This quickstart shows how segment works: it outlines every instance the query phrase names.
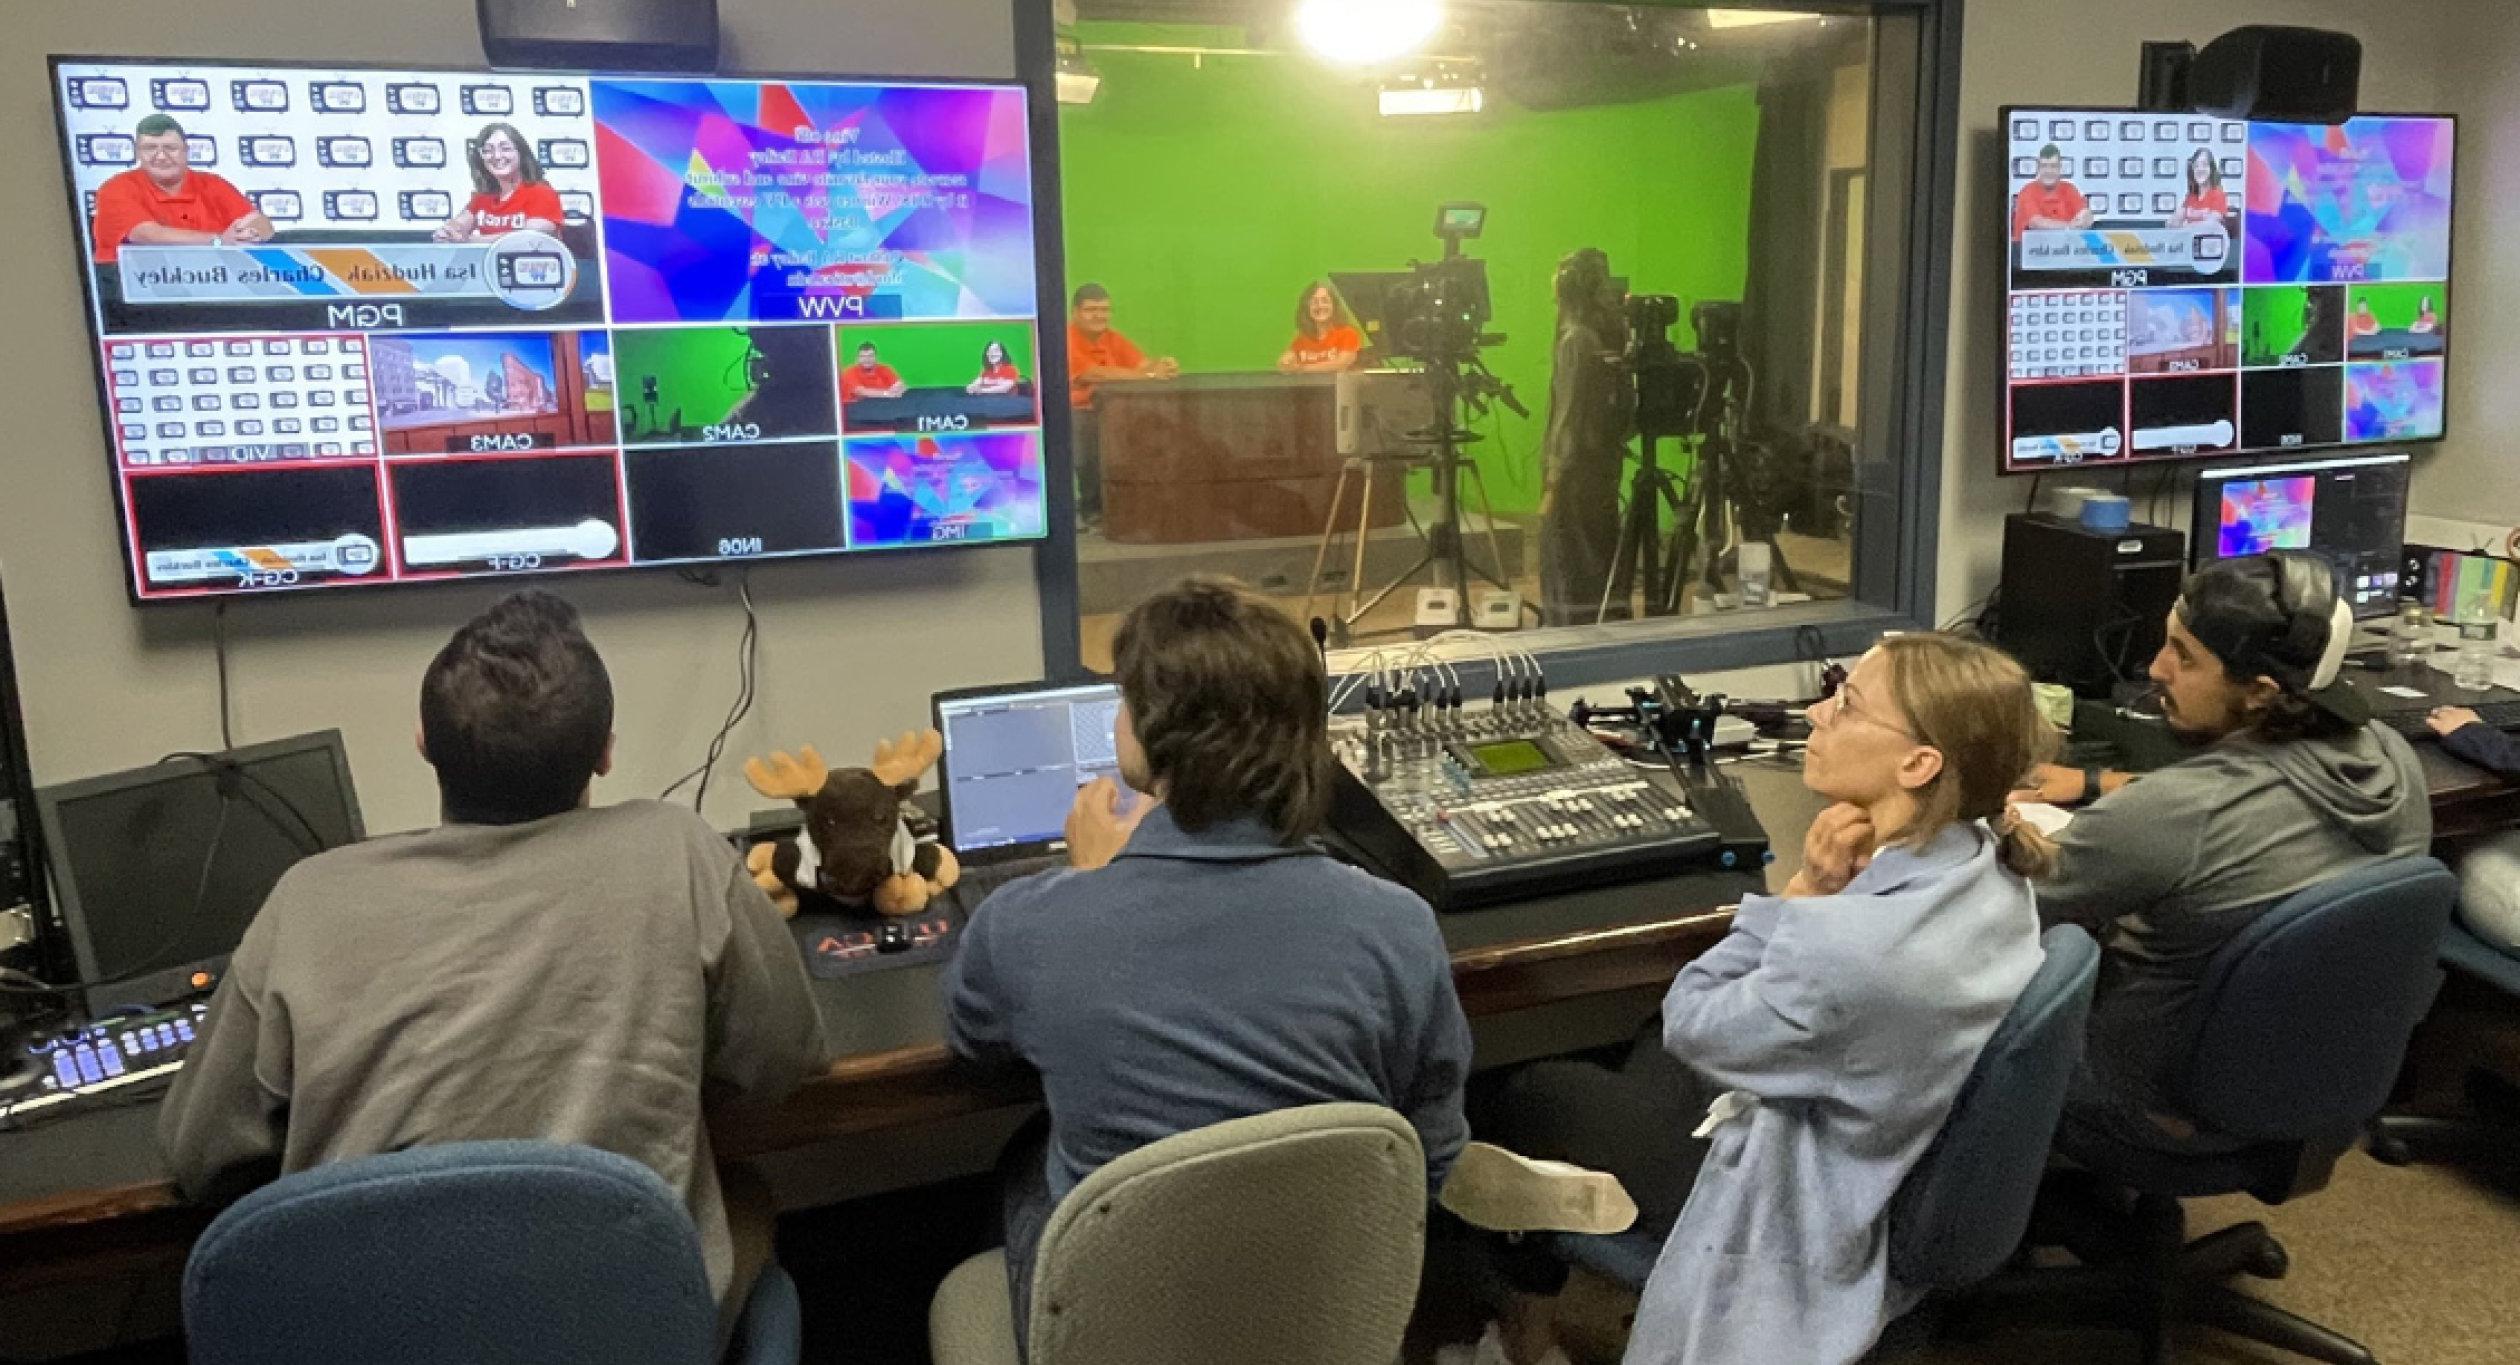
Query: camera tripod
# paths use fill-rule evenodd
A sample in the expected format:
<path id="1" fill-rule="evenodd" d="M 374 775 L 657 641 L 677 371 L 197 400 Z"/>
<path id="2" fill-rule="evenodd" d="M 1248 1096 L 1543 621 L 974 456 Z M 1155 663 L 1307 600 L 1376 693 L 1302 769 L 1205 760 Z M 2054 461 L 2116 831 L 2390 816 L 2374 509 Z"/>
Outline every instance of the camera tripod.
<path id="1" fill-rule="evenodd" d="M 1471 386 L 1462 361 L 1450 360 L 1431 364 L 1425 372 L 1430 385 L 1434 420 L 1430 427 L 1407 434 L 1407 442 L 1425 449 L 1406 453 L 1379 453 L 1354 456 L 1343 464 L 1307 590 L 1305 613 L 1309 617 L 1338 528 L 1339 517 L 1351 475 L 1362 475 L 1352 571 L 1345 587 L 1334 599 L 1331 625 L 1334 641 L 1346 644 L 1359 622 L 1406 585 L 1433 569 L 1432 586 L 1454 590 L 1453 626 L 1467 629 L 1474 623 L 1468 593 L 1472 575 L 1511 593 L 1512 589 L 1484 476 L 1465 448 L 1481 439 L 1456 419 Z M 1414 563 L 1360 601 L 1370 537 L 1374 485 L 1381 467 L 1394 463 L 1431 471 L 1436 514 L 1418 530 L 1425 547 Z M 1464 482 L 1474 483 L 1495 573 L 1475 563 L 1468 553 L 1464 533 Z"/>
<path id="2" fill-rule="evenodd" d="M 1746 537 L 1735 497 L 1728 491 L 1743 457 L 1729 435 L 1735 413 L 1720 415 L 1714 432 L 1697 438 L 1693 470 L 1685 477 L 1664 468 L 1659 459 L 1663 436 L 1648 434 L 1641 438 L 1639 458 L 1596 622 L 1607 620 L 1613 602 L 1625 607 L 1641 576 L 1646 615 L 1681 615 L 1691 571 L 1702 545 L 1707 550 L 1700 579 L 1710 596 L 1722 590 L 1726 545 Z M 1776 582 L 1788 591 L 1800 591 L 1798 580 L 1771 526 L 1756 538 L 1768 548 Z M 1667 508 L 1672 517 L 1672 534 L 1667 547 L 1662 540 L 1661 518 Z"/>

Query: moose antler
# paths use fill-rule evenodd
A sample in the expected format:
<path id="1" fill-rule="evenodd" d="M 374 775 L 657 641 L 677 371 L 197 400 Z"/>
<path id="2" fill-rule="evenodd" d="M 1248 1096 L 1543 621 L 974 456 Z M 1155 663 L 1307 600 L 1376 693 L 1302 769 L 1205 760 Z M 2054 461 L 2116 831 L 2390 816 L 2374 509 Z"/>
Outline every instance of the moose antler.
<path id="1" fill-rule="evenodd" d="M 764 796 L 795 801 L 809 800 L 821 790 L 828 777 L 828 767 L 811 745 L 802 748 L 795 757 L 783 752 L 774 752 L 767 760 L 756 757 L 746 761 L 744 772 L 749 783 Z"/>
<path id="2" fill-rule="evenodd" d="M 885 785 L 896 786 L 916 780 L 935 764 L 944 749 L 941 736 L 934 728 L 923 731 L 906 732 L 894 740 L 878 741 L 871 770 Z"/>

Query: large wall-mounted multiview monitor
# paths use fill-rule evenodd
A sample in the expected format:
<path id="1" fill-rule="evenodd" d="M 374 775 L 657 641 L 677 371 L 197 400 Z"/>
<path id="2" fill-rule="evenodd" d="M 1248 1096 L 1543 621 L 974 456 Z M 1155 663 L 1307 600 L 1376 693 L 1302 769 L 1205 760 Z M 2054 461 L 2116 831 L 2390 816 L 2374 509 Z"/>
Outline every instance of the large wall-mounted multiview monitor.
<path id="1" fill-rule="evenodd" d="M 2119 110 L 2005 109 L 2007 282 L 2001 467 L 2006 472 L 2436 439 L 2444 435 L 2444 379 L 2452 335 L 2451 237 L 2455 126 L 2447 117 L 2363 116 L 2339 126 L 2281 124 Z"/>
<path id="2" fill-rule="evenodd" d="M 1037 539 L 1046 533 L 1034 184 L 1025 91 L 1012 83 L 919 84 L 280 67 L 55 58 L 55 94 L 87 282 L 131 588 L 137 600 Z"/>

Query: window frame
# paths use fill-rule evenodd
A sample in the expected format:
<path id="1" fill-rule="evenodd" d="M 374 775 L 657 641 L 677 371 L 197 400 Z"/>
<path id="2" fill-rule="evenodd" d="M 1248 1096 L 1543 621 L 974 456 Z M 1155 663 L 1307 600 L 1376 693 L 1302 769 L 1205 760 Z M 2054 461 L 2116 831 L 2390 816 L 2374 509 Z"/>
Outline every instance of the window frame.
<path id="1" fill-rule="evenodd" d="M 1904 210 L 1904 234 L 1868 232 L 1866 272 L 1877 280 L 1896 270 L 1900 288 L 1869 291 L 1861 325 L 1878 343 L 1862 350 L 1863 391 L 1889 395 L 1886 459 L 1858 459 L 1854 465 L 1859 523 L 1875 529 L 1856 538 L 1853 580 L 1890 585 L 1881 603 L 1848 599 L 1788 606 L 1759 613 L 1753 625 L 1734 617 L 1681 618 L 1667 625 L 1632 621 L 1495 636 L 1542 659 L 1554 683 L 1597 684 L 1670 672 L 1729 670 L 1858 652 L 1887 631 L 1933 629 L 1936 600 L 1957 175 L 1964 0 L 1869 0 L 1854 4 L 1731 0 L 1731 8 L 1818 9 L 1868 14 L 1877 24 L 1870 111 L 1877 130 L 1887 114 L 1902 113 L 1916 133 L 1902 146 L 1871 138 L 1866 197 L 1875 220 L 1886 209 Z M 1046 334 L 1068 317 L 1053 0 L 1012 0 L 1017 78 L 1029 89 L 1041 316 L 1040 385 L 1052 396 L 1067 389 L 1066 347 Z M 1065 403 L 1044 403 L 1049 537 L 1034 547 L 1045 676 L 1057 682 L 1092 676 L 1083 661 L 1071 412 Z M 1468 682 L 1483 687 L 1486 675 L 1473 667 Z"/>

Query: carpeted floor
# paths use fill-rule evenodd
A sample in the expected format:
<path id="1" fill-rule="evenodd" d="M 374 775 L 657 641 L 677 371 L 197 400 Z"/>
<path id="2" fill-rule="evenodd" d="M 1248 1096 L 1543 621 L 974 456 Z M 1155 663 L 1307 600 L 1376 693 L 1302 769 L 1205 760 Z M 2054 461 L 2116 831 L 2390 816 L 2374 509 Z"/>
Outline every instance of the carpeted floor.
<path id="1" fill-rule="evenodd" d="M 2394 1170 L 2358 1153 L 2341 1164 L 2329 1189 L 2285 1207 L 2269 1209 L 2244 1196 L 2190 1204 L 2190 1236 L 2251 1219 L 2266 1222 L 2290 1252 L 2291 1273 L 2281 1282 L 2240 1281 L 2248 1290 L 2361 1342 L 2388 1365 L 2509 1365 L 2520 1360 L 2520 1311 L 2512 1296 L 2520 1281 L 2520 1185 L 2434 1164 Z M 2137 1358 L 2131 1334 L 2011 1326 L 1967 1347 L 1941 1346 L 1906 1359 L 1938 1365 L 2131 1365 Z M 1595 1284 L 1570 1290 L 1568 1334 L 1582 1357 L 1615 1360 L 1620 1343 L 1604 1330 L 1628 1304 Z M 2187 1365 L 2301 1365 L 2299 1358 L 2209 1331 L 2183 1340 L 2177 1359 Z"/>

